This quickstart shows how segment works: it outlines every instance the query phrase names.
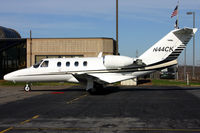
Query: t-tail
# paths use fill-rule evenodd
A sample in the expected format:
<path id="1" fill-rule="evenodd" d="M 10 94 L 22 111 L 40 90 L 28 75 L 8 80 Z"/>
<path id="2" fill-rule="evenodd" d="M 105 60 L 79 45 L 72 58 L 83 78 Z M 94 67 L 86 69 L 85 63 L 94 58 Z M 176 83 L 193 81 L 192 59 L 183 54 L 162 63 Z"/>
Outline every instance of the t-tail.
<path id="1" fill-rule="evenodd" d="M 177 59 L 188 43 L 197 30 L 196 28 L 191 29 L 189 28 L 185 28 L 181 29 L 177 29 L 173 30 L 170 32 L 155 44 L 149 49 L 140 56 L 139 59 L 140 59 L 148 66 L 156 65 L 172 61 Z"/>

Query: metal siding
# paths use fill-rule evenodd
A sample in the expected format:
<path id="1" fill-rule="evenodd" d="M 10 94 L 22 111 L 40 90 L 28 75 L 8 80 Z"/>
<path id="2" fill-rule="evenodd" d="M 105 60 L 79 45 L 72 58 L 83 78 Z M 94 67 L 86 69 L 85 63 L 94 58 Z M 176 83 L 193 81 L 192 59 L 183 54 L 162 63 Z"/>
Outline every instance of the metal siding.
<path id="1" fill-rule="evenodd" d="M 42 39 L 32 39 L 32 64 L 36 63 L 35 62 L 35 55 L 84 55 L 84 57 L 93 57 L 98 55 L 100 53 L 98 52 L 103 52 L 105 54 L 113 54 L 113 39 L 93 38 L 74 38 L 76 39 L 70 38 L 71 39 L 67 38 L 46 38 Z M 30 39 L 27 39 L 27 67 L 31 66 L 30 65 Z"/>

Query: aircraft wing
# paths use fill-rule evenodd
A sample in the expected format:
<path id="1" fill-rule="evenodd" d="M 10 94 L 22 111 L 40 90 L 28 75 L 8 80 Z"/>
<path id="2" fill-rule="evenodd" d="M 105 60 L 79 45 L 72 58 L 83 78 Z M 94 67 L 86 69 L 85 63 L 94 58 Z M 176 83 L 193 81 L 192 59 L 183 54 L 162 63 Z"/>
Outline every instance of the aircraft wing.
<path id="1" fill-rule="evenodd" d="M 113 83 L 129 79 L 133 78 L 136 76 L 129 75 L 125 75 L 121 73 L 98 73 L 90 74 L 84 73 L 86 74 L 73 74 L 73 75 L 77 80 L 82 81 L 87 80 L 85 79 L 90 79 L 92 78 L 95 82 L 100 83 Z"/>

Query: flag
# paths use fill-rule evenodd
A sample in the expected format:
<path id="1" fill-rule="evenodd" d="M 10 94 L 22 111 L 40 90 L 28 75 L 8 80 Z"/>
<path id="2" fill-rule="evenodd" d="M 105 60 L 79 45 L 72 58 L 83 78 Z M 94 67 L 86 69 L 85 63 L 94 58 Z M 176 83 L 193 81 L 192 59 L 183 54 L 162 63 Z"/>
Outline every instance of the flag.
<path id="1" fill-rule="evenodd" d="M 174 10 L 171 16 L 171 18 L 177 15 L 178 11 L 178 5 L 177 5 Z"/>

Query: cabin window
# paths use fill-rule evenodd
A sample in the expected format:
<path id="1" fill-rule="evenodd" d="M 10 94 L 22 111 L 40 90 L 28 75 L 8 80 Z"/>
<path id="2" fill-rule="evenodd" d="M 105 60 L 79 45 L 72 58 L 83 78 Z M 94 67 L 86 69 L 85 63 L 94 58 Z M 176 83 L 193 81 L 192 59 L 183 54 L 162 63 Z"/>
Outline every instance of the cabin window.
<path id="1" fill-rule="evenodd" d="M 69 67 L 70 66 L 70 62 L 66 62 L 66 66 Z"/>
<path id="2" fill-rule="evenodd" d="M 79 62 L 77 61 L 73 64 L 77 67 L 79 64 Z"/>
<path id="3" fill-rule="evenodd" d="M 48 65 L 49 61 L 44 61 L 40 67 L 48 67 Z"/>
<path id="4" fill-rule="evenodd" d="M 57 67 L 61 67 L 61 62 L 57 62 Z"/>
<path id="5" fill-rule="evenodd" d="M 38 68 L 41 63 L 43 60 L 41 60 L 41 61 L 33 65 L 34 68 Z"/>
<path id="6" fill-rule="evenodd" d="M 87 61 L 84 61 L 83 64 L 83 66 L 87 66 Z"/>

